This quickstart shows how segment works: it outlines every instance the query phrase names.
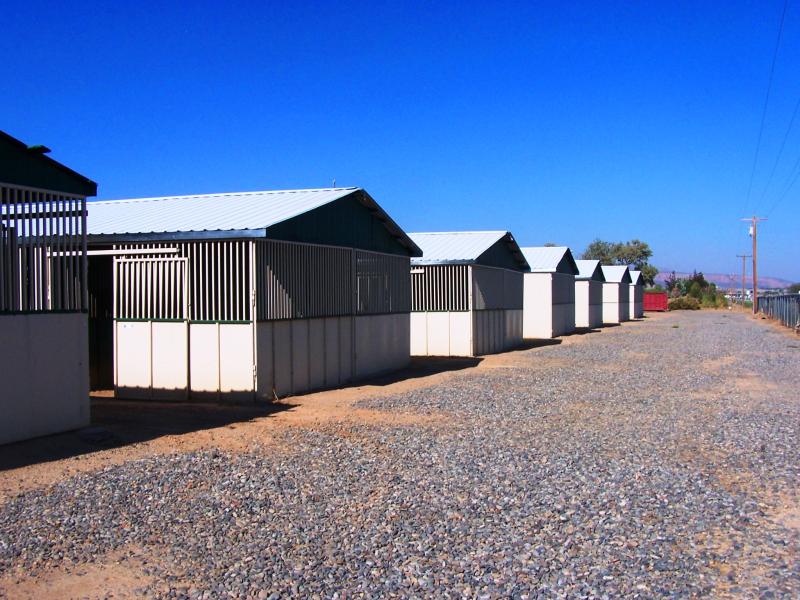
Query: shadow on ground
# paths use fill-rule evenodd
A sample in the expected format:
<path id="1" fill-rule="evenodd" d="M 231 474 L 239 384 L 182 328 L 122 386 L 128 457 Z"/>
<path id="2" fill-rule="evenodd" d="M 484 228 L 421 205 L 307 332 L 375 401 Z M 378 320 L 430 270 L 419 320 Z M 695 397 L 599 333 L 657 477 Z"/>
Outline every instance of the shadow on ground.
<path id="1" fill-rule="evenodd" d="M 92 452 L 144 442 L 168 435 L 178 435 L 240 423 L 290 410 L 296 406 L 291 397 L 284 398 L 279 402 L 259 405 L 223 404 L 173 401 L 167 402 L 148 400 L 126 400 L 114 398 L 108 393 L 99 392 L 91 396 L 91 426 L 80 430 L 0 446 L 0 471 L 75 457 Z M 354 382 L 340 387 L 383 386 L 406 380 L 475 367 L 481 362 L 482 358 L 414 357 L 408 367 L 402 370 Z"/>
<path id="2" fill-rule="evenodd" d="M 515 350 L 525 350 L 556 345 L 561 344 L 562 340 L 559 338 L 555 338 L 551 339 L 524 339 L 520 345 L 513 349 Z"/>
<path id="3" fill-rule="evenodd" d="M 367 386 L 383 386 L 418 378 L 426 377 L 440 373 L 472 368 L 478 365 L 483 359 L 479 357 L 448 357 L 427 356 L 423 357 L 412 357 L 409 366 L 400 370 L 368 378 L 362 379 L 336 387 L 342 389 Z"/>
<path id="4" fill-rule="evenodd" d="M 182 434 L 244 422 L 291 409 L 295 405 L 288 402 L 255 406 L 237 406 L 209 404 L 145 401 L 129 401 L 107 397 L 93 396 L 91 400 L 92 426 L 79 430 L 0 446 L 0 471 L 69 458 L 105 449 L 121 447 L 151 440 L 164 436 Z"/>

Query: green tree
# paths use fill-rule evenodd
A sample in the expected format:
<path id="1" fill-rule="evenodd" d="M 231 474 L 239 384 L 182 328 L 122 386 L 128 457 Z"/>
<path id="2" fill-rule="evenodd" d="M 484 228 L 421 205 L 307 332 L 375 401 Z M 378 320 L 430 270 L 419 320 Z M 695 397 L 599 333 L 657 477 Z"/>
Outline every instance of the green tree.
<path id="1" fill-rule="evenodd" d="M 596 239 L 586 248 L 582 255 L 582 259 L 590 259 L 599 260 L 601 264 L 610 265 L 627 265 L 636 270 L 641 271 L 643 280 L 645 285 L 653 285 L 658 270 L 648 262 L 652 255 L 652 251 L 647 243 L 637 239 L 626 242 L 620 242 L 614 243 Z"/>
<path id="2" fill-rule="evenodd" d="M 788 291 L 790 293 L 800 293 L 800 283 L 796 283 L 789 286 Z"/>

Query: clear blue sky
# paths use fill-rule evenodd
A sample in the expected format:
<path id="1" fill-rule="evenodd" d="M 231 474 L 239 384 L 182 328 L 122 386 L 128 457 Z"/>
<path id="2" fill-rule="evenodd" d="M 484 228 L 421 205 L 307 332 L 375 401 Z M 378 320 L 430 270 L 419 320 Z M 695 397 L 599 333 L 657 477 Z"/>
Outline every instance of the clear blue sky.
<path id="1" fill-rule="evenodd" d="M 641 237 L 653 246 L 657 267 L 712 272 L 739 272 L 735 255 L 750 248 L 741 215 L 769 212 L 800 154 L 800 115 L 791 133 L 770 189 L 761 197 L 800 90 L 800 0 L 790 1 L 750 202 L 746 197 L 783 0 L 755 0 L 751 2 L 608 2 L 433 3 L 421 9 L 399 4 L 341 2 L 105 3 L 5 2 L 3 8 L 0 73 L 6 85 L 0 97 L 0 128 L 28 143 L 49 145 L 54 157 L 99 182 L 101 198 L 327 186 L 364 186 L 406 230 L 510 229 L 525 246 L 557 241 L 580 252 L 595 237 L 614 241 Z M 800 280 L 800 181 L 760 227 L 761 274 Z"/>

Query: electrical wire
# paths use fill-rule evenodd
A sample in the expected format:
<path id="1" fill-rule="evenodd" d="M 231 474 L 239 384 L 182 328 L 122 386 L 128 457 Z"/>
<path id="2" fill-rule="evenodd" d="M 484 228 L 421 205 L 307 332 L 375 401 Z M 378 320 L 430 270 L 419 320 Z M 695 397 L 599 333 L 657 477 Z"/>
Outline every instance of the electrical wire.
<path id="1" fill-rule="evenodd" d="M 766 95 L 762 111 L 761 119 L 754 158 L 749 181 L 747 193 L 745 201 L 745 212 L 749 208 L 754 178 L 759 156 L 764 127 L 772 86 L 775 66 L 782 36 L 786 13 L 788 5 L 788 0 L 784 0 L 784 4 L 781 16 L 775 48 L 773 54 L 770 70 Z"/>
<path id="2" fill-rule="evenodd" d="M 800 98 L 798 98 L 786 131 L 783 137 L 780 147 L 766 184 L 759 200 L 759 205 L 763 202 L 773 178 L 783 153 L 785 146 L 794 124 L 797 115 L 800 108 Z"/>

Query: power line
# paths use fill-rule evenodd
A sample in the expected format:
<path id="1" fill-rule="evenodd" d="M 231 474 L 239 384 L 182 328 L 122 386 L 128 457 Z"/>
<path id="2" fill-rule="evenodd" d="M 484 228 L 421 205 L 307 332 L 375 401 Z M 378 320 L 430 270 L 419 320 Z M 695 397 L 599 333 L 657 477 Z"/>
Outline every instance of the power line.
<path id="1" fill-rule="evenodd" d="M 769 217 L 788 194 L 794 185 L 800 178 L 800 155 L 792 168 L 786 181 L 786 184 L 783 191 L 773 204 L 769 211 L 765 214 Z"/>
<path id="2" fill-rule="evenodd" d="M 775 66 L 782 36 L 783 28 L 788 4 L 788 0 L 784 0 L 784 4 L 781 16 L 778 34 L 772 60 L 765 99 L 762 112 L 755 154 L 751 171 L 745 203 L 745 211 L 749 206 L 753 183 L 754 178 L 759 156 L 765 121 L 773 80 Z"/>
<path id="3" fill-rule="evenodd" d="M 763 202 L 773 178 L 782 155 L 787 141 L 800 107 L 800 98 L 798 98 L 786 131 L 783 137 L 780 148 L 761 196 L 759 203 Z"/>

